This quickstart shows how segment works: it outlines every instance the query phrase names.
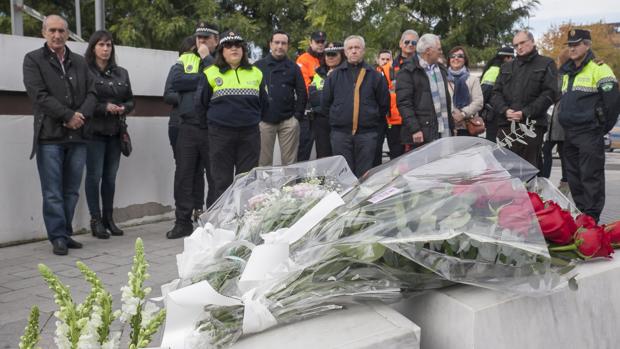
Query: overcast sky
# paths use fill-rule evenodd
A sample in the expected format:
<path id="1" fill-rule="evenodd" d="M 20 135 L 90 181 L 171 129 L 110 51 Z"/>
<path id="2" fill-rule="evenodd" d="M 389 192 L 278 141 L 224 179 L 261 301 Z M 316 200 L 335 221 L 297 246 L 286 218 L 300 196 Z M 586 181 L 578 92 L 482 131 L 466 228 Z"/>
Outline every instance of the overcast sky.
<path id="1" fill-rule="evenodd" d="M 529 24 L 537 38 L 543 35 L 549 29 L 551 25 L 558 25 L 570 21 L 576 24 L 588 24 L 602 20 L 605 22 L 620 22 L 620 0 L 540 0 L 540 5 L 533 12 L 532 16 L 529 20 Z"/>

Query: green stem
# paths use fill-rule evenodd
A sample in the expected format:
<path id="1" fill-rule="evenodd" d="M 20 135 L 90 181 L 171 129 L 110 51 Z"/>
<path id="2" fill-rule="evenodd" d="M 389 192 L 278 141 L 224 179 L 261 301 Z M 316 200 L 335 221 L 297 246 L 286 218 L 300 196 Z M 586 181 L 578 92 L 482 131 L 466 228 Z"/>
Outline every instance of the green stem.
<path id="1" fill-rule="evenodd" d="M 557 252 L 572 251 L 577 250 L 577 246 L 575 244 L 571 244 L 569 245 L 553 247 L 551 247 L 550 246 L 549 251 L 553 252 Z"/>

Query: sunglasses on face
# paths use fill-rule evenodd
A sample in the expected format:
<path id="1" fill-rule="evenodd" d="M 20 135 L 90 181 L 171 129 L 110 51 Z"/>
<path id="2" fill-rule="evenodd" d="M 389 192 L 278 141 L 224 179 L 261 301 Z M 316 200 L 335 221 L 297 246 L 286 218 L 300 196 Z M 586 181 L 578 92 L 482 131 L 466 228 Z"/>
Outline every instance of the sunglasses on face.
<path id="1" fill-rule="evenodd" d="M 320 44 L 324 44 L 325 42 L 325 40 L 315 40 L 314 39 L 315 43 Z"/>
<path id="2" fill-rule="evenodd" d="M 463 59 L 465 58 L 464 54 L 452 54 L 448 57 L 452 59 L 459 58 Z"/>
<path id="3" fill-rule="evenodd" d="M 405 46 L 412 45 L 410 46 L 415 46 L 417 45 L 417 41 L 415 40 L 404 40 L 403 43 Z"/>
<path id="4" fill-rule="evenodd" d="M 334 57 L 338 56 L 338 52 L 332 51 L 328 52 L 325 52 L 325 55 L 329 57 Z"/>
<path id="5" fill-rule="evenodd" d="M 222 44 L 224 48 L 229 49 L 234 47 L 239 48 L 243 47 L 242 46 L 242 43 L 237 41 L 233 42 L 226 42 Z"/>

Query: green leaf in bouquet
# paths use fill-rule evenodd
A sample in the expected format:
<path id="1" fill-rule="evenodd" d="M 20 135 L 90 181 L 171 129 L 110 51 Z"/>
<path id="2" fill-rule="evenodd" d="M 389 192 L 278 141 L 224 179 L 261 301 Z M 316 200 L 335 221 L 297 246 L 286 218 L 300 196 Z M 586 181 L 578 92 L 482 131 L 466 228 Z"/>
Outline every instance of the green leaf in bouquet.
<path id="1" fill-rule="evenodd" d="M 464 227 L 471 219 L 471 213 L 464 211 L 456 211 L 451 214 L 439 222 L 441 230 L 448 229 L 458 229 Z"/>
<path id="2" fill-rule="evenodd" d="M 478 249 L 478 259 L 480 259 L 487 262 L 493 262 L 496 260 L 498 252 L 498 246 L 494 244 L 490 243 L 482 243 L 480 247 Z"/>
<path id="3" fill-rule="evenodd" d="M 443 253 L 449 256 L 454 256 L 455 254 L 455 252 L 450 244 L 446 241 L 444 241 L 442 245 L 442 249 L 441 249 Z"/>
<path id="4" fill-rule="evenodd" d="M 469 250 L 471 246 L 471 242 L 470 244 L 471 239 L 469 239 L 466 235 L 462 235 L 462 238 L 460 239 L 460 243 L 458 252 L 460 253 L 464 251 L 469 251 Z"/>
<path id="5" fill-rule="evenodd" d="M 382 244 L 378 243 L 369 243 L 371 244 L 353 245 L 344 245 L 336 246 L 336 249 L 340 251 L 343 255 L 365 262 L 373 262 L 379 259 L 384 255 L 386 248 Z"/>

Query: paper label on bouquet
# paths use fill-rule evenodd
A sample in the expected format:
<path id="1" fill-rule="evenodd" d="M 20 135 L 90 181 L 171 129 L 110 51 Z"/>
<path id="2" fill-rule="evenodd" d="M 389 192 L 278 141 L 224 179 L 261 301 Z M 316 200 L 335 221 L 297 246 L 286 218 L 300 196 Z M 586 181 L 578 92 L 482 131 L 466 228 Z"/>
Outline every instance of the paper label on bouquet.
<path id="1" fill-rule="evenodd" d="M 213 289 L 209 283 L 205 281 L 197 283 L 168 293 L 166 297 L 166 316 L 165 327 L 161 347 L 175 349 L 185 349 L 185 339 L 189 337 L 196 324 L 204 313 L 203 306 L 211 304 L 221 306 L 231 306 L 242 305 L 241 301 L 234 298 L 223 296 Z"/>
<path id="2" fill-rule="evenodd" d="M 345 204 L 344 202 L 339 194 L 335 192 L 331 192 L 324 197 L 312 208 L 303 216 L 289 228 L 284 228 L 265 234 L 261 234 L 261 236 L 265 241 L 266 244 L 284 243 L 292 244 L 299 240 L 321 221 L 337 208 Z"/>
<path id="3" fill-rule="evenodd" d="M 289 264 L 289 244 L 277 244 L 259 245 L 254 248 L 242 274 L 239 281 L 239 286 L 242 292 L 246 292 L 264 282 L 273 278 L 270 274 L 276 270 L 283 270 L 283 267 Z"/>
<path id="4" fill-rule="evenodd" d="M 401 192 L 402 192 L 402 189 L 397 188 L 393 187 L 390 187 L 385 190 L 370 198 L 368 201 L 374 204 L 375 204 Z"/>

